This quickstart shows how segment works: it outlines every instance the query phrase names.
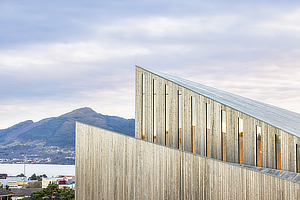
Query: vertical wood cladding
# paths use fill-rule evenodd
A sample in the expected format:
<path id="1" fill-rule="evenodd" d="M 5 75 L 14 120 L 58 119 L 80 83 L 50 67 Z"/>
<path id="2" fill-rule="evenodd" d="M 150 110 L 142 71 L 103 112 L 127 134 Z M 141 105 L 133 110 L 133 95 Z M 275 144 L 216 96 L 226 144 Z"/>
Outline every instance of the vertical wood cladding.
<path id="1" fill-rule="evenodd" d="M 257 156 L 261 156 L 261 166 L 275 169 L 277 165 L 277 156 L 275 152 L 275 135 L 281 136 L 281 169 L 287 171 L 297 171 L 296 152 L 296 144 L 300 144 L 300 139 L 270 125 L 215 101 L 206 97 L 196 93 L 138 67 L 136 67 L 135 94 L 135 103 L 136 107 L 135 111 L 136 137 L 141 139 L 143 127 L 142 113 L 144 112 L 145 136 L 145 140 L 153 142 L 154 137 L 153 100 L 153 79 L 156 83 L 156 120 L 156 132 L 157 143 L 164 145 L 168 142 L 168 146 L 190 152 L 196 151 L 196 154 L 210 157 L 221 160 L 226 155 L 226 162 L 239 163 L 239 152 L 243 152 L 243 164 L 256 166 L 258 163 Z M 226 133 L 222 135 L 221 118 L 221 110 L 226 111 Z M 261 155 L 257 155 L 257 133 L 256 126 L 261 127 L 261 132 L 260 149 Z M 192 99 L 195 99 L 195 127 L 192 126 Z M 239 139 L 239 127 L 238 122 L 239 118 L 243 120 L 243 137 Z M 210 104 L 210 126 L 208 130 L 207 126 L 207 105 Z M 144 76 L 145 93 L 144 106 L 142 95 L 143 85 L 142 76 Z M 168 127 L 166 124 L 166 112 L 168 115 Z M 168 98 L 166 98 L 166 87 L 168 87 Z M 238 146 L 241 139 L 243 140 L 243 145 Z M 181 102 L 179 102 L 179 91 L 181 94 Z M 226 145 L 225 149 L 223 148 L 225 143 Z M 193 136 L 193 129 L 195 134 Z M 178 123 L 180 119 L 181 123 Z"/>
<path id="2" fill-rule="evenodd" d="M 300 199 L 300 183 L 292 181 L 241 167 L 237 165 L 224 162 L 156 144 L 143 140 L 119 134 L 102 129 L 80 123 L 76 123 L 76 164 L 75 168 L 76 178 L 76 185 L 75 196 L 76 200 L 89 199 L 217 199 Z"/>

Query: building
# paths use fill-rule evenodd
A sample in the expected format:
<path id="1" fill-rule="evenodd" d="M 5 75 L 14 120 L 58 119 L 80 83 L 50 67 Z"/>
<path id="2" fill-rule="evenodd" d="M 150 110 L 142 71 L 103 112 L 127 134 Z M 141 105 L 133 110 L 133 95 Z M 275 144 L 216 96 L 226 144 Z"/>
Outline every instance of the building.
<path id="1" fill-rule="evenodd" d="M 42 178 L 42 188 L 47 188 L 48 185 L 54 183 L 59 184 L 59 181 L 61 181 L 65 179 L 62 177 L 54 177 L 52 178 Z"/>
<path id="2" fill-rule="evenodd" d="M 0 200 L 4 199 L 3 198 L 3 197 L 7 198 L 12 196 L 15 194 L 13 192 L 6 190 L 2 188 L 0 188 Z"/>
<path id="3" fill-rule="evenodd" d="M 7 175 L 6 179 L 0 179 L 0 185 L 4 186 L 2 187 L 8 186 L 10 188 L 19 188 L 26 187 L 28 184 L 28 179 L 25 177 L 8 176 Z"/>
<path id="4" fill-rule="evenodd" d="M 6 179 L 7 175 L 8 174 L 0 174 L 0 179 Z"/>
<path id="5" fill-rule="evenodd" d="M 52 183 L 55 183 L 59 185 L 59 188 L 68 187 L 72 189 L 75 189 L 75 176 L 74 176 L 65 175 L 60 177 L 54 178 L 56 177 L 50 178 L 42 178 L 42 188 L 47 188 L 48 185 Z"/>
<path id="6" fill-rule="evenodd" d="M 136 104 L 136 137 L 164 145 L 205 156 L 214 158 L 228 162 L 236 163 L 296 172 L 300 172 L 300 114 L 292 112 L 273 106 L 213 88 L 179 78 L 154 71 L 137 67 L 136 72 L 136 96 L 135 100 Z"/>
<path id="7" fill-rule="evenodd" d="M 42 190 L 42 188 L 27 188 L 19 189 L 13 188 L 15 189 L 11 189 L 14 194 L 11 198 L 12 200 L 16 200 L 25 198 L 26 197 L 30 197 L 30 195 L 34 192 L 36 192 Z"/>
<path id="8" fill-rule="evenodd" d="M 300 198 L 300 162 L 300 114 L 295 113 L 213 88 L 148 69 L 136 67 L 135 94 L 135 138 L 133 138 L 79 123 L 76 127 L 76 199 L 96 199 L 100 198 L 109 199 L 293 199 Z M 93 176 L 100 177 L 94 181 Z"/>

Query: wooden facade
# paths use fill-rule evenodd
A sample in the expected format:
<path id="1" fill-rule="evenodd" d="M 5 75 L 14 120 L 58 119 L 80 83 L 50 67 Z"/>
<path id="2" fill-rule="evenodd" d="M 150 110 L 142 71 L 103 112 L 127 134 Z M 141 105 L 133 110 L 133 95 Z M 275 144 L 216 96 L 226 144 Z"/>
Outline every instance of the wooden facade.
<path id="1" fill-rule="evenodd" d="M 300 138 L 285 131 L 240 110 L 221 103 L 214 98 L 210 98 L 195 90 L 184 87 L 173 79 L 169 79 L 164 76 L 136 66 L 135 95 L 135 138 L 112 132 L 76 122 L 76 199 L 237 199 L 300 199 Z"/>
<path id="2" fill-rule="evenodd" d="M 299 160 L 296 147 L 300 144 L 300 139 L 296 136 L 284 131 L 244 113 L 213 100 L 166 79 L 140 67 L 136 67 L 135 92 L 135 124 L 135 136 L 153 142 L 190 152 L 228 162 L 234 163 L 238 163 L 295 172 L 299 171 Z M 226 113 L 226 130 L 222 130 L 221 112 Z M 155 105 L 154 103 L 153 84 L 155 81 Z M 261 132 L 258 138 L 257 129 Z M 168 88 L 168 93 L 166 99 L 166 88 Z M 192 109 L 195 109 L 194 116 L 192 114 Z M 210 126 L 206 125 L 210 119 Z M 280 142 L 275 139 L 280 137 Z M 194 108 L 192 108 L 192 102 L 194 102 Z M 154 120 L 153 113 L 155 113 L 155 122 Z M 209 119 L 206 118 L 209 112 Z M 153 140 L 154 136 L 154 132 L 156 141 Z M 242 125 L 243 130 L 240 131 Z M 192 123 L 192 116 L 194 120 Z M 166 126 L 168 129 L 166 133 Z"/>
<path id="3" fill-rule="evenodd" d="M 76 192 L 75 196 L 77 200 L 88 199 L 189 199 L 292 199 L 300 199 L 300 183 L 295 181 L 290 180 L 244 168 L 236 164 L 225 162 L 215 159 L 206 157 L 157 144 L 143 140 L 123 135 L 80 123 L 76 123 Z M 174 140 L 171 135 L 169 144 L 174 145 Z M 157 142 L 163 142 L 163 139 L 157 135 Z M 213 155 L 218 155 L 212 147 Z M 212 144 L 216 142 L 213 135 Z M 198 153 L 202 150 L 198 148 Z M 159 128 L 159 122 L 156 127 Z M 186 144 L 184 140 L 184 148 Z"/>

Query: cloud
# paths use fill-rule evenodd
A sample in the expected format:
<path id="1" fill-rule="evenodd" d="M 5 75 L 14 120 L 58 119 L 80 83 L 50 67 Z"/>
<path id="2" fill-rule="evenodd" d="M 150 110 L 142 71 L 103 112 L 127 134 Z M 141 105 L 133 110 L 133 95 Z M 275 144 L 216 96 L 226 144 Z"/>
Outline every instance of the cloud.
<path id="1" fill-rule="evenodd" d="M 1 121 L 0 128 L 4 128 L 26 119 L 38 120 L 44 117 L 56 116 L 79 107 L 88 106 L 101 113 L 134 118 L 134 64 L 154 69 L 258 100 L 295 111 L 300 113 L 299 98 L 300 87 L 299 80 L 300 75 L 299 42 L 299 5 L 293 1 L 274 1 L 270 3 L 266 1 L 237 2 L 233 1 L 133 1 L 64 1 L 42 1 L 33 0 L 29 2 L 1 1 L 0 26 L 5 27 L 0 33 L 0 98 L 1 110 L 0 115 Z"/>

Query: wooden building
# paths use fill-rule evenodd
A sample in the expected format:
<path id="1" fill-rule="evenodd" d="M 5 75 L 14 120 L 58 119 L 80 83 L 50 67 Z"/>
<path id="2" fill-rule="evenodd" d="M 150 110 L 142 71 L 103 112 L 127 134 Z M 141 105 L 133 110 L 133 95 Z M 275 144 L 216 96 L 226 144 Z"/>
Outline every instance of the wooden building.
<path id="1" fill-rule="evenodd" d="M 136 79 L 135 104 L 136 108 L 135 119 L 135 137 L 190 152 L 228 162 L 236 163 L 296 172 L 300 172 L 300 114 L 292 112 L 273 106 L 246 98 L 213 88 L 166 74 L 136 66 Z"/>
<path id="2" fill-rule="evenodd" d="M 300 199 L 300 163 L 300 139 L 300 114 L 295 113 L 186 80 L 151 70 L 136 66 L 135 97 L 135 138 L 80 123 L 76 123 L 76 199 L 245 199 Z"/>

